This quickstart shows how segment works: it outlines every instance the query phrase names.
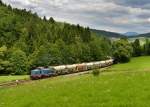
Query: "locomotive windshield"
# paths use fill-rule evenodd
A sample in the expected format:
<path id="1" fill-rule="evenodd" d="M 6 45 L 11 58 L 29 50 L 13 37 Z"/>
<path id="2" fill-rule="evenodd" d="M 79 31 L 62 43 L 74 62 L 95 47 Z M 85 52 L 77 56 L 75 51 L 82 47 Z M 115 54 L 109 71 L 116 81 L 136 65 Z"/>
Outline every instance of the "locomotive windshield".
<path id="1" fill-rule="evenodd" d="M 41 74 L 41 71 L 39 70 L 32 70 L 31 73 L 31 75 L 36 75 Z"/>

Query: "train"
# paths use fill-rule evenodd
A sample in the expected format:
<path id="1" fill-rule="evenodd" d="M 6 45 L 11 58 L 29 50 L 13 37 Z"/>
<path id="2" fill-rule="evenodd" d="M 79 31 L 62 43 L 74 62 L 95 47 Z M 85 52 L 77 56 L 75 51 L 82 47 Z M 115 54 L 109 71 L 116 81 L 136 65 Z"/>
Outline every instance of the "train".
<path id="1" fill-rule="evenodd" d="M 39 67 L 33 70 L 31 70 L 30 78 L 33 80 L 39 79 L 46 78 L 54 76 L 63 75 L 75 73 L 87 71 L 91 70 L 96 69 L 107 67 L 112 65 L 113 63 L 114 65 L 114 59 L 109 59 L 104 61 L 100 61 L 85 63 L 78 64 L 66 65 L 55 66 L 45 67 Z"/>

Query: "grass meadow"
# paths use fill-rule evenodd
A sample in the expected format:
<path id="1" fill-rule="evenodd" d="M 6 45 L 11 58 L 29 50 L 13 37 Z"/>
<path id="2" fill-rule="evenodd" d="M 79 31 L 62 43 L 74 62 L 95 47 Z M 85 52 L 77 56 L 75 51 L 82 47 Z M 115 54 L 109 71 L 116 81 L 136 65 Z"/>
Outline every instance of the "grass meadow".
<path id="1" fill-rule="evenodd" d="M 87 74 L 78 76 L 61 76 L 59 77 L 42 80 L 35 81 L 14 87 L 4 88 L 0 88 L 0 107 L 149 107 L 150 103 L 150 57 L 140 57 L 138 58 L 133 58 L 130 63 L 124 64 L 120 64 L 114 65 L 110 68 L 104 72 L 100 73 L 100 75 L 96 77 L 91 74 Z"/>

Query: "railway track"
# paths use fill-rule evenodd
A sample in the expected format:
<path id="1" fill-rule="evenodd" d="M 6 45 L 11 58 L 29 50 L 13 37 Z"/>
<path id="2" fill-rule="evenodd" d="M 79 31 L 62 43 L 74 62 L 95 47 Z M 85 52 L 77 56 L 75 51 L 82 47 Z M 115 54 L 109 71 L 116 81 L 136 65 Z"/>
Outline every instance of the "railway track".
<path id="1" fill-rule="evenodd" d="M 8 87 L 15 86 L 25 83 L 32 81 L 33 80 L 27 79 L 29 80 L 25 79 L 27 80 L 17 80 L 8 82 L 4 82 L 0 83 L 0 88 L 4 87 Z"/>
<path id="2" fill-rule="evenodd" d="M 0 88 L 9 87 L 17 86 L 23 84 L 30 82 L 37 81 L 35 80 L 28 79 L 25 79 L 21 80 L 15 80 L 13 81 L 0 83 Z M 58 75 L 61 76 L 67 77 L 71 76 L 75 76 L 79 75 L 88 74 L 92 72 L 92 70 L 88 71 L 86 71 L 75 73 L 63 75 Z M 102 72 L 111 67 L 109 66 L 110 67 L 101 68 L 100 71 Z M 56 77 L 46 78 L 44 79 L 49 79 L 54 78 L 59 76 L 54 76 Z"/>

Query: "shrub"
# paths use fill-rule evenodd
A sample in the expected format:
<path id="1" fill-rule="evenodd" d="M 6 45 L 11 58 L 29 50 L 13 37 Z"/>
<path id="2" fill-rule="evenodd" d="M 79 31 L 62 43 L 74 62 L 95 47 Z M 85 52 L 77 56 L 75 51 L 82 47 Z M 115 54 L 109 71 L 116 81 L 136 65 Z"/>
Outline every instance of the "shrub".
<path id="1" fill-rule="evenodd" d="M 130 61 L 131 56 L 133 49 L 132 51 L 132 47 L 128 41 L 123 39 L 121 39 L 119 40 L 114 42 L 113 47 L 113 56 L 115 59 L 115 63 L 122 62 L 120 63 L 125 63 Z"/>
<path id="2" fill-rule="evenodd" d="M 92 74 L 95 76 L 99 76 L 100 72 L 99 70 L 93 70 Z"/>

